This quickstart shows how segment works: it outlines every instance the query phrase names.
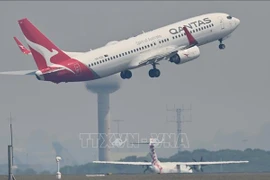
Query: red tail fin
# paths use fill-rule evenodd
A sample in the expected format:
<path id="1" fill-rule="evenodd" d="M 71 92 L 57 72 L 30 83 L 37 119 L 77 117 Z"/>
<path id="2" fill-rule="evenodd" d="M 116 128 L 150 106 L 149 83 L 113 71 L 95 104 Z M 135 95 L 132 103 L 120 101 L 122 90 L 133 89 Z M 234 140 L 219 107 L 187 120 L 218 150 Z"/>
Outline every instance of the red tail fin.
<path id="1" fill-rule="evenodd" d="M 30 49 L 39 70 L 55 64 L 58 64 L 68 59 L 70 59 L 71 58 L 67 55 L 60 49 L 55 45 L 44 35 L 26 18 L 19 20 L 18 22 L 23 33 L 26 39 L 28 45 Z"/>

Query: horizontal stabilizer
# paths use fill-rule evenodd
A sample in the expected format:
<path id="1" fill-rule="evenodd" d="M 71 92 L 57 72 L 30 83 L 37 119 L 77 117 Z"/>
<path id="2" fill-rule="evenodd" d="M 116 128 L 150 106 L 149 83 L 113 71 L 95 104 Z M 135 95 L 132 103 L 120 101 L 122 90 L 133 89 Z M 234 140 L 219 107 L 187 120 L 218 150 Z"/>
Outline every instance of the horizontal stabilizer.
<path id="1" fill-rule="evenodd" d="M 23 70 L 21 71 L 12 71 L 4 72 L 0 72 L 0 75 L 35 75 L 36 70 Z"/>

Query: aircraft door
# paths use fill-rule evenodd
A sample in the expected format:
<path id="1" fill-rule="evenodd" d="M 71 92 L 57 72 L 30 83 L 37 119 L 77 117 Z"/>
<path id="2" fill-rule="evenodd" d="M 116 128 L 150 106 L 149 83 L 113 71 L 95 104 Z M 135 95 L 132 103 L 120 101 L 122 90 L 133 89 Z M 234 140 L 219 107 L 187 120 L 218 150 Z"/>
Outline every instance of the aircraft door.
<path id="1" fill-rule="evenodd" d="M 221 30 L 224 30 L 225 28 L 223 17 L 219 17 L 219 19 Z"/>

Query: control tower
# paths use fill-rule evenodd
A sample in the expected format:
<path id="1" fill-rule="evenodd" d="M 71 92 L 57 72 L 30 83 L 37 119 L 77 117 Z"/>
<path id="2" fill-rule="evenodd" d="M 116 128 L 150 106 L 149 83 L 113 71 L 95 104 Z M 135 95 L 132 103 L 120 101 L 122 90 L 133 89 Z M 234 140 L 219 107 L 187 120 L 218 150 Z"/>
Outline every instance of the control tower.
<path id="1" fill-rule="evenodd" d="M 99 160 L 102 161 L 107 161 L 110 159 L 109 154 L 109 149 L 107 145 L 109 141 L 109 137 L 104 134 L 110 134 L 110 94 L 111 94 L 117 91 L 121 86 L 122 79 L 121 78 L 119 74 L 116 74 L 111 76 L 91 81 L 86 82 L 85 85 L 87 89 L 93 93 L 97 94 L 98 119 L 98 134 L 104 137 L 102 138 L 99 137 L 98 141 L 99 153 Z M 105 140 L 105 145 L 104 143 Z"/>

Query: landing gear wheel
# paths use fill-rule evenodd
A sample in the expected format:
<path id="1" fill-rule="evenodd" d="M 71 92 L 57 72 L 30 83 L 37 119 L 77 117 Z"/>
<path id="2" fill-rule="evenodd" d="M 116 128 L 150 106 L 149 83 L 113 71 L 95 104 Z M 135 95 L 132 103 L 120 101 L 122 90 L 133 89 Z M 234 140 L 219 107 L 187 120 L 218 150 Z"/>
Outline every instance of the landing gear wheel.
<path id="1" fill-rule="evenodd" d="M 128 70 L 124 71 L 123 70 L 120 74 L 121 78 L 124 79 L 130 79 L 132 76 L 132 72 Z"/>
<path id="2" fill-rule="evenodd" d="M 161 76 L 160 75 L 160 70 L 156 69 L 153 69 L 149 70 L 149 76 L 152 78 Z"/>
<path id="3" fill-rule="evenodd" d="M 225 49 L 225 44 L 220 44 L 219 47 L 219 49 Z"/>
<path id="4" fill-rule="evenodd" d="M 219 49 L 225 49 L 225 44 L 222 43 L 223 39 L 219 39 L 220 44 L 219 45 Z"/>
<path id="5" fill-rule="evenodd" d="M 160 75 L 160 70 L 159 69 L 155 69 L 155 77 L 159 77 Z"/>

